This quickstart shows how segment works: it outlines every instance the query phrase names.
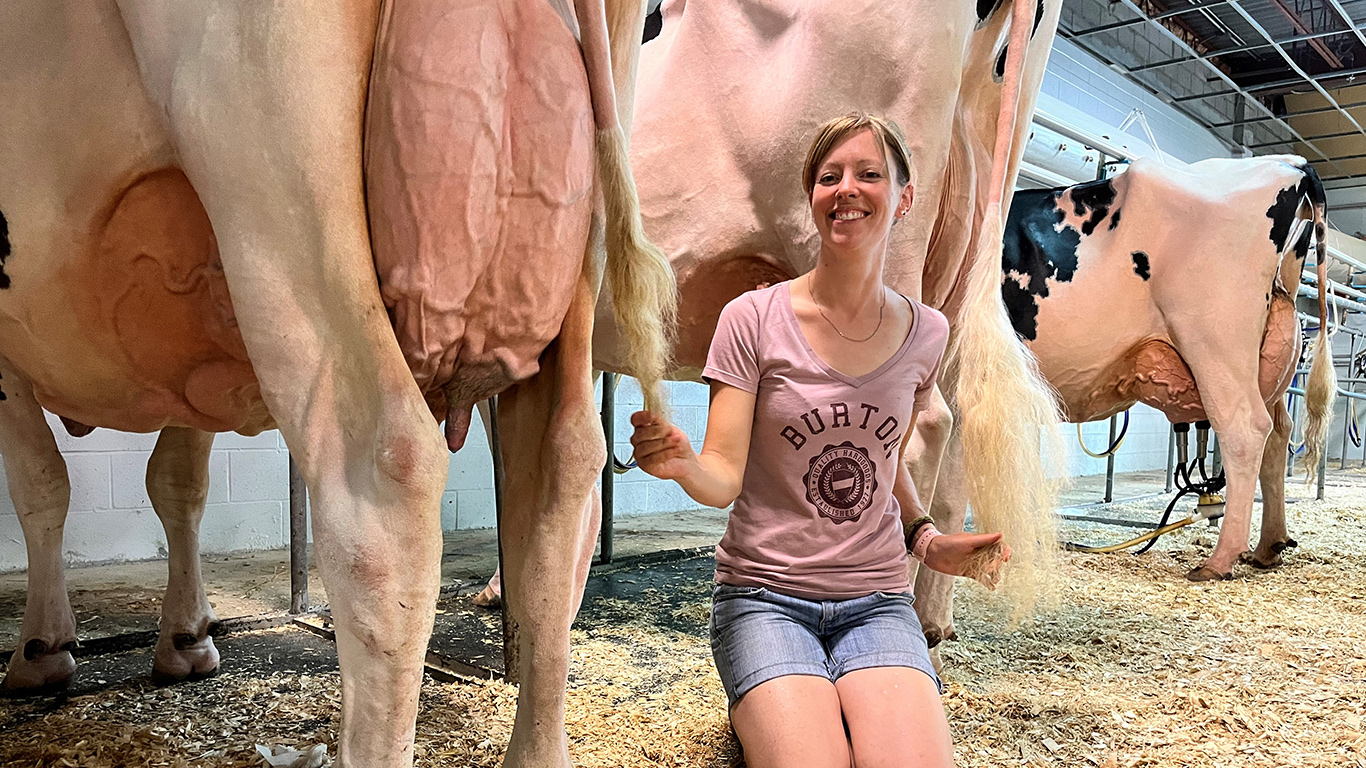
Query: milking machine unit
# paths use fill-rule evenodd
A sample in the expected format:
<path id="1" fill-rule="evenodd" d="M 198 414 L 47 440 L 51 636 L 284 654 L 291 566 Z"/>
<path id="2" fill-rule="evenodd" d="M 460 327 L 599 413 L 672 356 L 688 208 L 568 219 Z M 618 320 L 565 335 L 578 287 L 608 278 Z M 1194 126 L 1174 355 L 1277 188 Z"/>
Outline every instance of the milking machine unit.
<path id="1" fill-rule="evenodd" d="M 1195 457 L 1189 457 L 1189 436 L 1191 423 L 1173 423 L 1177 455 L 1174 470 L 1174 482 L 1177 492 L 1166 508 L 1156 528 L 1140 536 L 1119 544 L 1096 547 L 1069 542 L 1064 545 L 1068 550 L 1094 553 L 1109 553 L 1122 551 L 1143 543 L 1145 545 L 1133 554 L 1141 554 L 1153 547 L 1161 535 L 1203 520 L 1208 520 L 1212 526 L 1224 515 L 1225 503 L 1222 493 L 1225 483 L 1223 468 L 1219 466 L 1217 450 L 1210 451 L 1210 421 L 1195 422 L 1196 432 Z M 1197 496 L 1198 502 L 1189 516 L 1176 522 L 1168 522 L 1179 500 L 1189 495 Z M 1210 458 L 1210 470 L 1206 466 L 1207 454 Z"/>

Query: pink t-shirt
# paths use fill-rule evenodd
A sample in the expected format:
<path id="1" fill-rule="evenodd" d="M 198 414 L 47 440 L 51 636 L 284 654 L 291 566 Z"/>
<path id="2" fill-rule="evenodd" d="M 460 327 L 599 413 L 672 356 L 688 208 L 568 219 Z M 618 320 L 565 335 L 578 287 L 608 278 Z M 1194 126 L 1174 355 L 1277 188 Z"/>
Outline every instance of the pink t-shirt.
<path id="1" fill-rule="evenodd" d="M 898 351 L 878 369 L 855 379 L 830 368 L 809 346 L 792 309 L 788 282 L 741 295 L 723 308 L 702 377 L 757 394 L 746 472 L 724 536 L 715 551 L 718 583 L 763 587 L 804 599 L 847 599 L 881 591 L 903 591 L 909 588 L 906 553 L 899 506 L 892 493 L 900 446 L 913 413 L 927 403 L 948 340 L 948 323 L 940 312 L 913 301 L 912 330 Z"/>

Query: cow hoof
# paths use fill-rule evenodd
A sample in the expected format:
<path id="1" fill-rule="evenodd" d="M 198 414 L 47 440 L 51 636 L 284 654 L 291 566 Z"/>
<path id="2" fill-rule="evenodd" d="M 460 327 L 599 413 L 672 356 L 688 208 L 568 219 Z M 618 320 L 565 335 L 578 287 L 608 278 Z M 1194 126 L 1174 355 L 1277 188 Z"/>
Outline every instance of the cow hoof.
<path id="1" fill-rule="evenodd" d="M 176 635 L 169 644 L 158 643 L 151 677 L 154 684 L 164 686 L 182 682 L 199 680 L 211 677 L 218 673 L 219 665 L 219 655 L 211 637 L 207 636 L 201 639 L 186 635 Z"/>
<path id="2" fill-rule="evenodd" d="M 6 696 L 40 696 L 59 692 L 68 687 L 74 675 L 76 665 L 70 650 L 76 645 L 73 641 L 51 651 L 47 641 L 32 639 L 25 643 L 22 648 L 14 653 L 0 687 L 0 693 Z"/>
<path id="3" fill-rule="evenodd" d="M 484 608 L 495 609 L 500 608 L 502 604 L 501 594 L 490 585 L 486 585 L 486 587 L 477 595 L 473 599 L 474 605 Z"/>
<path id="4" fill-rule="evenodd" d="M 1245 553 L 1240 560 L 1260 570 L 1269 570 L 1277 568 L 1284 564 L 1282 553 L 1299 545 L 1296 540 L 1288 538 L 1282 541 L 1275 542 L 1265 547 L 1260 546 L 1253 553 Z"/>
<path id="5" fill-rule="evenodd" d="M 934 670 L 936 674 L 942 677 L 943 673 L 943 663 L 938 648 L 934 648 L 929 651 L 929 657 Z"/>
<path id="6" fill-rule="evenodd" d="M 1270 554 L 1266 555 L 1261 554 L 1260 550 L 1250 553 L 1244 553 L 1240 558 L 1240 562 L 1244 563 L 1258 570 L 1272 570 L 1283 566 L 1283 559 L 1280 554 L 1281 550 L 1273 548 Z"/>
<path id="7" fill-rule="evenodd" d="M 1232 572 L 1222 573 L 1208 566 L 1202 566 L 1189 572 L 1185 575 L 1187 580 L 1193 582 L 1228 581 L 1233 579 Z"/>

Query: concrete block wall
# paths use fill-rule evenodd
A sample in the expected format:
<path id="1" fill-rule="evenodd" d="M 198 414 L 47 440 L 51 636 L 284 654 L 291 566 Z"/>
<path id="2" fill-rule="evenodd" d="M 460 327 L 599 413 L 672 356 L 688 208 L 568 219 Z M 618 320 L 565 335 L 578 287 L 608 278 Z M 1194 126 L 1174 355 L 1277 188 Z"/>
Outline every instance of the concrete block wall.
<path id="1" fill-rule="evenodd" d="M 1116 472 L 1126 472 L 1165 468 L 1169 438 L 1169 422 L 1163 414 L 1145 405 L 1137 404 L 1129 412 L 1130 423 L 1123 442 L 1116 455 Z M 1105 474 L 1107 460 L 1094 458 L 1086 454 L 1078 444 L 1076 425 L 1068 424 L 1060 426 L 1060 433 L 1067 450 L 1067 474 L 1072 477 Z M 1087 448 L 1096 453 L 1104 451 L 1109 441 L 1109 420 L 1101 420 L 1081 425 Z M 1121 414 L 1117 428 L 1123 428 L 1124 418 Z"/>
<path id="2" fill-rule="evenodd" d="M 134 434 L 100 429 L 83 438 L 71 438 L 56 418 L 48 418 L 65 459 L 72 488 L 71 503 L 64 534 L 64 558 L 72 564 L 165 557 L 167 541 L 144 488 L 147 463 L 156 442 L 156 434 Z M 273 430 L 251 438 L 229 433 L 217 435 L 211 455 L 209 495 L 201 530 L 201 548 L 204 553 L 280 548 L 288 543 L 288 454 L 279 432 Z M 441 508 L 442 529 L 451 530 L 494 527 L 496 520 L 491 461 L 485 429 L 476 412 L 465 449 L 452 456 Z M 623 516 L 697 507 L 674 483 L 654 480 L 637 469 L 617 477 L 615 513 Z M 705 430 L 707 387 L 694 383 L 675 383 L 670 385 L 675 418 L 699 447 Z M 0 571 L 26 568 L 27 560 L 19 521 L 8 492 L 0 493 Z M 640 392 L 633 379 L 622 378 L 617 393 L 617 451 L 624 462 L 631 456 L 629 415 L 643 405 Z M 0 461 L 0 486 L 8 487 Z"/>

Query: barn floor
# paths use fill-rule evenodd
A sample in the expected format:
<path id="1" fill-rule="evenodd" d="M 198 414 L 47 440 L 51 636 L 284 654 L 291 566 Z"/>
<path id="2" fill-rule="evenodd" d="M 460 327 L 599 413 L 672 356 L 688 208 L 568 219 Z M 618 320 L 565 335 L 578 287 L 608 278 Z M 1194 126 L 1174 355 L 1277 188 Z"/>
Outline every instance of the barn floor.
<path id="1" fill-rule="evenodd" d="M 1277 573 L 1239 568 L 1237 581 L 1192 586 L 1180 576 L 1211 547 L 1215 533 L 1203 524 L 1169 535 L 1145 556 L 1063 554 L 1066 582 L 1056 606 L 1012 629 L 1004 622 L 1005 607 L 973 584 L 959 583 L 958 641 L 943 645 L 948 708 L 960 766 L 1048 765 L 1114 768 L 1133 766 L 1366 766 L 1366 473 L 1331 473 L 1327 501 L 1315 503 L 1311 489 L 1291 486 L 1290 528 L 1300 543 Z M 161 689 L 150 687 L 148 650 L 83 659 L 77 685 L 67 696 L 0 703 L 0 766 L 263 766 L 254 745 L 305 747 L 333 742 L 339 703 L 335 658 L 327 641 L 298 628 L 283 627 L 222 637 L 223 673 L 211 680 Z M 694 556 L 594 574 L 573 638 L 568 717 L 571 753 L 579 766 L 743 766 L 725 720 L 724 701 L 705 637 L 710 571 L 709 558 Z M 496 681 L 448 683 L 426 681 L 417 731 L 419 766 L 497 766 L 511 730 L 516 689 Z M 491 649 L 497 646 L 497 613 L 478 613 L 458 594 L 443 600 L 437 628 L 461 626 Z M 286 595 L 288 578 L 258 564 L 253 577 L 209 583 L 223 591 L 266 582 L 242 599 Z M 1152 496 L 1085 513 L 1154 521 L 1168 498 Z M 1063 536 L 1098 544 L 1128 539 L 1133 529 L 1067 522 Z M 700 519 L 687 535 L 656 537 L 653 550 L 713 544 L 720 533 L 718 516 L 703 542 Z M 1120 499 L 1161 489 L 1161 477 L 1121 478 L 1115 493 Z M 12 619 L 13 589 L 0 582 L 0 616 Z M 1097 500 L 1094 486 L 1071 491 L 1070 505 Z M 73 570 L 93 594 L 101 579 Z M 616 550 L 625 557 L 630 538 L 620 527 Z M 483 575 L 490 559 L 463 578 Z"/>

